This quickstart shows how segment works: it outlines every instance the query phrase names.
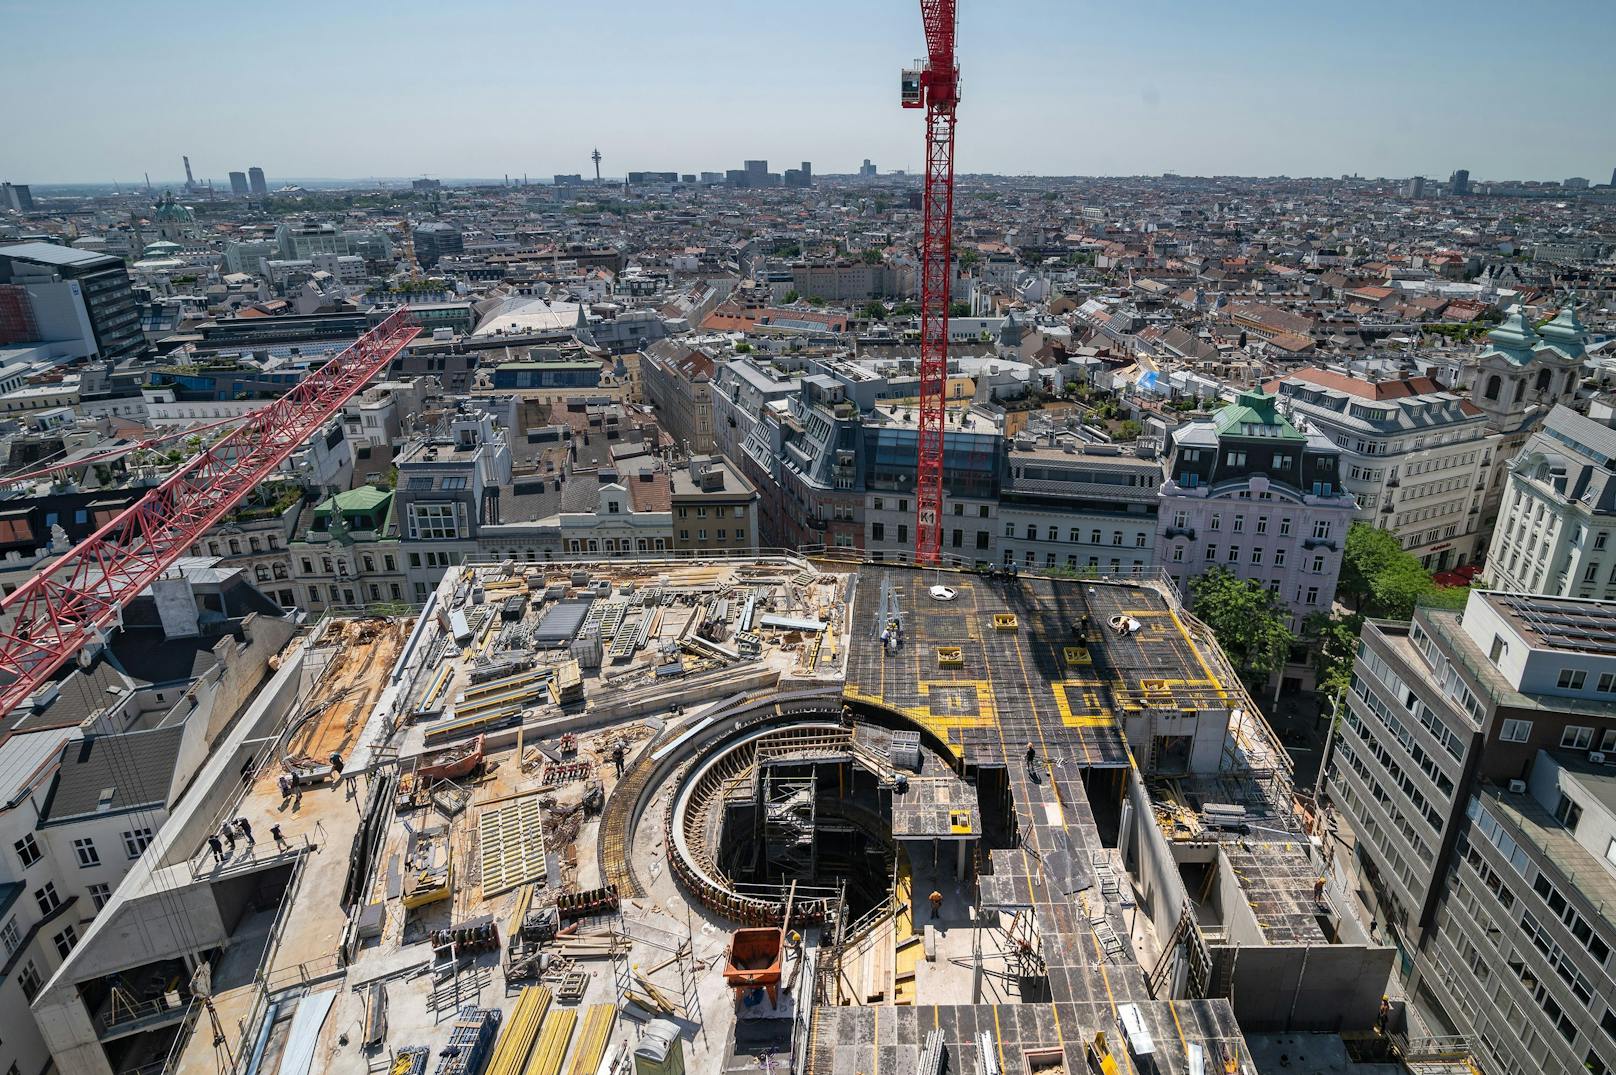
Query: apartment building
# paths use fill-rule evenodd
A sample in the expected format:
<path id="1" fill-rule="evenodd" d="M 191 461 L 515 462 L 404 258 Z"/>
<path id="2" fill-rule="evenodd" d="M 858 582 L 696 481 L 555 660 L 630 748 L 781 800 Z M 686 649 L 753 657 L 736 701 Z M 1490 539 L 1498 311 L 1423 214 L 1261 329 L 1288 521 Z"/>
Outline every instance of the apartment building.
<path id="1" fill-rule="evenodd" d="M 1163 567 L 1185 593 L 1190 579 L 1217 565 L 1240 577 L 1264 584 L 1291 608 L 1294 630 L 1310 612 L 1329 612 L 1334 598 L 1346 536 L 1355 507 L 1353 495 L 1341 485 L 1341 451 L 1322 435 L 1302 433 L 1278 412 L 1276 396 L 1249 390 L 1213 415 L 1195 419 L 1172 430 L 1166 480 L 1160 488 L 1155 545 Z"/>
<path id="2" fill-rule="evenodd" d="M 1616 477 L 1609 468 L 1616 457 L 1616 429 L 1557 405 L 1537 432 L 1532 433 L 1519 453 L 1505 464 L 1507 481 L 1487 560 L 1486 577 L 1488 587 L 1509 591 L 1608 600 L 1616 599 Z"/>
<path id="3" fill-rule="evenodd" d="M 32 340 L 51 344 L 53 356 L 64 361 L 82 358 L 124 359 L 146 351 L 140 324 L 140 313 L 125 264 L 121 258 L 39 241 L 0 246 L 0 285 L 9 285 L 16 301 L 26 301 L 30 313 L 27 322 Z"/>
<path id="4" fill-rule="evenodd" d="M 709 387 L 716 367 L 712 357 L 699 349 L 669 340 L 656 342 L 642 352 L 639 362 L 640 379 L 645 398 L 656 407 L 659 422 L 668 432 L 674 444 L 689 454 L 708 454 L 715 450 L 712 397 Z"/>
<path id="5" fill-rule="evenodd" d="M 1328 799 L 1353 830 L 1349 869 L 1374 902 L 1389 939 L 1399 949 L 1406 988 L 1437 1032 L 1464 1035 L 1490 1074 L 1616 1070 L 1616 975 L 1611 956 L 1616 930 L 1616 769 L 1616 606 L 1568 598 L 1476 591 L 1463 612 L 1418 609 L 1411 623 L 1367 623 L 1327 767 Z"/>
<path id="6" fill-rule="evenodd" d="M 447 431 L 418 439 L 404 448 L 395 459 L 398 475 L 393 509 L 405 559 L 404 569 L 408 585 L 406 601 L 423 603 L 446 567 L 462 562 L 467 555 L 477 551 L 479 528 L 493 517 L 489 514 L 496 490 L 512 485 L 512 456 L 505 433 L 487 413 L 466 406 L 447 421 Z"/>
<path id="7" fill-rule="evenodd" d="M 1303 430 L 1321 435 L 1341 451 L 1341 483 L 1357 500 L 1358 518 L 1390 532 L 1429 570 L 1442 570 L 1474 561 L 1485 550 L 1482 510 L 1491 468 L 1499 457 L 1500 441 L 1488 423 L 1488 414 L 1469 399 L 1443 389 L 1427 376 L 1374 381 L 1327 369 L 1304 368 L 1266 386 L 1281 398 L 1286 412 Z"/>
<path id="8" fill-rule="evenodd" d="M 1019 443 L 1008 452 L 1008 475 L 997 507 L 999 559 L 1005 564 L 1115 574 L 1138 573 L 1156 565 L 1158 491 L 1163 475 L 1161 461 L 1142 457 L 1117 446 L 1059 442 L 1052 435 L 1039 444 Z"/>
<path id="9" fill-rule="evenodd" d="M 758 492 L 733 463 L 721 457 L 698 457 L 670 473 L 673 549 L 680 552 L 756 552 L 758 545 Z"/>
<path id="10" fill-rule="evenodd" d="M 711 398 L 713 433 L 716 451 L 732 460 L 742 459 L 742 448 L 765 407 L 778 400 L 786 399 L 800 392 L 800 378 L 773 365 L 760 362 L 749 356 L 738 356 L 716 367 L 708 387 Z"/>
<path id="11" fill-rule="evenodd" d="M 411 599 L 395 512 L 395 491 L 375 485 L 364 485 L 329 497 L 313 505 L 302 504 L 288 553 L 298 604 L 310 610 L 354 609 L 369 605 L 401 603 Z"/>

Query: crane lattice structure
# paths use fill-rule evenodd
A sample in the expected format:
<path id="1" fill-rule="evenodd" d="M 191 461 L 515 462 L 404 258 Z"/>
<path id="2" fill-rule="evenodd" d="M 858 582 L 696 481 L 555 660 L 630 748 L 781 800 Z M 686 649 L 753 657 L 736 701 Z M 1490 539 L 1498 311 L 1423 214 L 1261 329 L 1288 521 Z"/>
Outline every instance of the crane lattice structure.
<path id="1" fill-rule="evenodd" d="M 248 416 L 236 430 L 199 451 L 175 473 L 0 602 L 0 715 L 12 712 L 73 657 L 102 640 L 120 623 L 122 608 L 171 567 L 196 541 L 398 355 L 421 330 L 410 321 L 408 307 L 401 307 L 284 395 Z"/>
<path id="2" fill-rule="evenodd" d="M 927 50 L 924 66 L 904 71 L 901 86 L 903 107 L 926 109 L 926 169 L 924 178 L 920 302 L 921 331 L 919 424 L 917 462 L 915 555 L 918 563 L 936 563 L 941 547 L 942 486 L 952 245 L 953 164 L 959 72 L 955 57 L 956 15 L 954 0 L 920 0 Z"/>

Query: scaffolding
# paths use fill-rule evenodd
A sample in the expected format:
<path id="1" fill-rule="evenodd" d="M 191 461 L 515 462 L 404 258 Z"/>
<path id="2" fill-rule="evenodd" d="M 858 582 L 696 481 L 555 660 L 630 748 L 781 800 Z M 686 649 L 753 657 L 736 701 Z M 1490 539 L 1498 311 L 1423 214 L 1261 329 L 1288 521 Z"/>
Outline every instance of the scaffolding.
<path id="1" fill-rule="evenodd" d="M 618 1010 L 639 1024 L 638 1036 L 643 1035 L 644 1026 L 658 1016 L 675 1017 L 695 1024 L 705 1041 L 705 1030 L 697 984 L 693 936 L 688 907 L 683 935 L 642 920 L 634 922 L 631 930 L 623 915 L 612 916 L 609 924 L 613 978 Z M 654 961 L 645 967 L 636 962 L 640 958 L 649 958 Z"/>

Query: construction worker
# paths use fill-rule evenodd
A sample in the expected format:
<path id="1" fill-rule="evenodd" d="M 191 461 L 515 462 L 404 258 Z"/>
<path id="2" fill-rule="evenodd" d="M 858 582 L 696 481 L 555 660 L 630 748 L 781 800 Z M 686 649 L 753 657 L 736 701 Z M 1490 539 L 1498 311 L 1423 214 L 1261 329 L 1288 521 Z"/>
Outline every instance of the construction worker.
<path id="1" fill-rule="evenodd" d="M 1314 887 L 1314 898 L 1317 903 L 1323 903 L 1326 880 L 1324 876 L 1321 876 L 1316 879 Z"/>
<path id="2" fill-rule="evenodd" d="M 614 764 L 617 776 L 622 777 L 624 770 L 625 748 L 623 742 L 620 740 L 614 744 L 611 755 L 612 760 Z"/>
<path id="3" fill-rule="evenodd" d="M 939 890 L 933 890 L 930 894 L 929 899 L 931 910 L 931 919 L 936 921 L 940 916 L 940 912 L 943 901 L 943 897 Z"/>
<path id="4" fill-rule="evenodd" d="M 225 860 L 225 856 L 223 850 L 223 846 L 216 835 L 209 835 L 207 839 L 209 849 L 213 856 L 216 864 L 222 864 Z"/>
<path id="5" fill-rule="evenodd" d="M 1036 763 L 1037 757 L 1036 751 L 1032 743 L 1028 742 L 1026 749 L 1026 763 L 1029 768 L 1033 767 Z"/>
<path id="6" fill-rule="evenodd" d="M 278 824 L 272 824 L 269 831 L 278 851 L 284 851 L 288 849 L 288 844 L 282 832 L 280 825 Z"/>
<path id="7" fill-rule="evenodd" d="M 339 752 L 333 751 L 328 760 L 335 777 L 339 779 L 343 776 L 343 760 Z"/>

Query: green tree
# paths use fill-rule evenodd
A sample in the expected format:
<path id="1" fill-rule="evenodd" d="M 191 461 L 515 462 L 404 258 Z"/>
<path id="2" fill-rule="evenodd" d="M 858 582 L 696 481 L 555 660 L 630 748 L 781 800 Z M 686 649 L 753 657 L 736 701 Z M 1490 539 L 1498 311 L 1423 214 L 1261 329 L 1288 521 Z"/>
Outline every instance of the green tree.
<path id="1" fill-rule="evenodd" d="M 956 300 L 950 303 L 949 310 L 949 316 L 957 318 L 968 317 L 971 313 L 970 304 L 964 301 Z"/>
<path id="2" fill-rule="evenodd" d="M 825 306 L 827 301 L 822 296 L 814 295 L 810 295 L 807 299 L 808 305 L 816 307 L 821 307 Z"/>
<path id="3" fill-rule="evenodd" d="M 873 265 L 883 264 L 884 258 L 883 254 L 879 249 L 869 248 L 862 251 L 861 258 L 864 264 Z"/>
<path id="4" fill-rule="evenodd" d="M 968 269 L 980 263 L 981 259 L 980 253 L 975 249 L 967 247 L 958 249 L 956 255 L 956 259 L 961 269 Z"/>
<path id="5" fill-rule="evenodd" d="M 745 341 L 741 341 L 735 345 L 734 349 L 736 353 L 743 354 L 750 353 L 753 349 L 751 344 Z"/>
<path id="6" fill-rule="evenodd" d="M 801 297 L 795 289 L 791 289 L 785 294 L 782 300 L 783 303 L 788 305 L 799 301 Z"/>
<path id="7" fill-rule="evenodd" d="M 919 311 L 919 307 L 915 302 L 909 301 L 905 301 L 897 304 L 892 311 L 892 316 L 896 318 L 901 317 L 911 317 L 917 315 Z"/>
<path id="8" fill-rule="evenodd" d="M 1277 595 L 1258 582 L 1240 579 L 1222 567 L 1214 567 L 1189 581 L 1194 612 L 1212 631 L 1236 671 L 1252 691 L 1260 691 L 1270 678 L 1284 666 L 1295 636 L 1289 627 L 1290 614 Z"/>
<path id="9" fill-rule="evenodd" d="M 1373 581 L 1376 577 L 1406 555 L 1398 541 L 1388 532 L 1363 522 L 1352 522 L 1347 535 L 1337 590 L 1338 596 L 1351 602 L 1353 609 L 1361 612 L 1372 594 Z"/>
<path id="10" fill-rule="evenodd" d="M 1323 611 L 1311 613 L 1303 622 L 1302 634 L 1309 644 L 1312 662 L 1317 682 L 1316 690 L 1322 700 L 1337 698 L 1348 687 L 1363 617 L 1355 613 L 1339 618 Z"/>
<path id="11" fill-rule="evenodd" d="M 887 315 L 887 311 L 883 303 L 871 300 L 864 305 L 861 312 L 863 317 L 872 320 L 883 320 Z"/>
<path id="12" fill-rule="evenodd" d="M 1114 434 L 1114 439 L 1120 442 L 1132 442 L 1137 440 L 1144 430 L 1141 423 L 1133 419 L 1126 419 L 1119 424 Z"/>

